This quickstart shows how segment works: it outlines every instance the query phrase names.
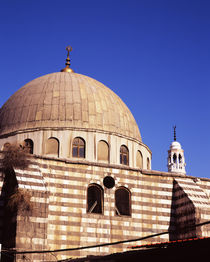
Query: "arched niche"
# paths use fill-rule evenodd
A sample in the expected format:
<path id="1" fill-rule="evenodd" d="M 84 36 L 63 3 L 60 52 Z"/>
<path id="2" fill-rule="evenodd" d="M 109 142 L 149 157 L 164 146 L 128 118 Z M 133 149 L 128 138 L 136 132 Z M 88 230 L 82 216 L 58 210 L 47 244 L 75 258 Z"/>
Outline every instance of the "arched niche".
<path id="1" fill-rule="evenodd" d="M 103 140 L 102 140 L 98 142 L 97 153 L 97 157 L 98 161 L 108 162 L 109 160 L 109 146 L 107 142 Z"/>
<path id="2" fill-rule="evenodd" d="M 59 154 L 59 141 L 58 139 L 54 137 L 50 137 L 46 142 L 46 147 L 45 154 L 48 155 L 57 156 L 58 158 Z"/>
<path id="3" fill-rule="evenodd" d="M 142 169 L 143 167 L 143 157 L 141 151 L 138 150 L 136 156 L 136 165 L 137 167 Z"/>

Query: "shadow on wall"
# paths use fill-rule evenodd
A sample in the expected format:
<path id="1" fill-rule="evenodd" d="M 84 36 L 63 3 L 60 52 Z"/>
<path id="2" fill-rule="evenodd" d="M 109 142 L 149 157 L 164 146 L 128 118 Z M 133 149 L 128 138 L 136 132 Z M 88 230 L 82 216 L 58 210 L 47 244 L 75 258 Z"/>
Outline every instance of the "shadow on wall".
<path id="1" fill-rule="evenodd" d="M 198 237 L 197 234 L 195 224 L 196 226 L 196 211 L 195 207 L 193 203 L 189 198 L 177 181 L 174 178 L 173 185 L 172 195 L 171 212 L 170 217 L 169 236 L 169 240 L 171 241 L 175 240 L 191 238 Z"/>
<path id="2" fill-rule="evenodd" d="M 15 248 L 16 246 L 17 219 L 18 209 L 23 208 L 27 208 L 29 207 L 26 200 L 31 198 L 22 190 L 18 189 L 18 183 L 15 172 L 13 167 L 25 168 L 28 164 L 27 155 L 25 151 L 25 147 L 17 144 L 8 144 L 6 148 L 2 151 L 3 157 L 1 160 L 2 167 L 1 169 L 3 176 L 3 184 L 1 192 L 0 199 L 2 203 L 2 208 L 0 218 L 0 241 L 2 244 L 2 249 Z M 4 252 L 2 254 L 1 261 L 6 262 L 11 262 L 15 261 L 15 257 L 11 254 Z"/>
<path id="3" fill-rule="evenodd" d="M 1 222 L 1 228 L 0 241 L 2 244 L 2 249 L 14 248 L 16 244 L 16 238 L 17 216 L 17 208 L 12 209 L 9 205 L 9 201 L 11 196 L 16 192 L 18 185 L 15 173 L 13 169 L 14 168 L 7 168 L 4 172 L 4 178 L 2 190 L 0 197 L 0 201 L 1 200 L 3 204 L 2 208 L 4 209 L 0 218 Z M 15 261 L 14 255 L 5 253 L 6 252 L 2 252 L 1 257 L 1 261 L 4 262 L 11 262 Z"/>

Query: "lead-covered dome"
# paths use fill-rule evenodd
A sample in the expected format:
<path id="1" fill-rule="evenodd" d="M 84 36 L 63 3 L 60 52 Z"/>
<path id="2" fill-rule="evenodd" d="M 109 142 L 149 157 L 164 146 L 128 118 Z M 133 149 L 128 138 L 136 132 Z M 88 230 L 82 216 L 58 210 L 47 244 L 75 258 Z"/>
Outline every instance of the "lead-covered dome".
<path id="1" fill-rule="evenodd" d="M 7 100 L 0 110 L 0 135 L 2 135 L 29 130 L 54 129 L 82 129 L 94 131 L 95 130 L 119 134 L 128 137 L 142 141 L 138 127 L 132 114 L 128 108 L 120 98 L 111 90 L 101 83 L 89 77 L 80 74 L 69 72 L 57 72 L 40 77 L 26 84 Z"/>

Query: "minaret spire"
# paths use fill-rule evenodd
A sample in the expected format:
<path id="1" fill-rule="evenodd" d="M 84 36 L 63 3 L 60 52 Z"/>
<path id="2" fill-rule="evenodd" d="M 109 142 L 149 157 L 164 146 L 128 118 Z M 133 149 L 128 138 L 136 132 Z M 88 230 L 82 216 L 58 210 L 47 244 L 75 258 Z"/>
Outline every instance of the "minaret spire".
<path id="1" fill-rule="evenodd" d="M 74 72 L 74 70 L 70 68 L 71 63 L 70 62 L 70 57 L 69 57 L 71 50 L 72 52 L 72 47 L 71 46 L 67 46 L 66 49 L 67 53 L 66 64 L 65 62 L 66 67 L 60 71 L 63 72 Z"/>
<path id="2" fill-rule="evenodd" d="M 176 141 L 176 126 L 177 125 L 173 126 L 174 132 L 174 141 Z"/>
<path id="3" fill-rule="evenodd" d="M 176 139 L 176 126 L 177 125 L 173 126 L 174 136 L 174 140 L 171 144 L 170 146 L 170 150 L 168 150 L 168 165 L 167 163 L 168 168 L 168 172 L 179 173 L 186 174 L 185 167 L 186 165 L 184 155 L 184 151 L 181 146 L 181 145 Z"/>

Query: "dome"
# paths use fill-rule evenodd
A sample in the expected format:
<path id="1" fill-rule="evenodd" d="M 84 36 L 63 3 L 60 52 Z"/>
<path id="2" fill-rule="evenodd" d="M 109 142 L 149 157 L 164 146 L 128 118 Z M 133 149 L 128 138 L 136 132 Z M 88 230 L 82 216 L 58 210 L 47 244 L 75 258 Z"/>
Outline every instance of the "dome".
<path id="1" fill-rule="evenodd" d="M 174 140 L 171 144 L 170 149 L 181 149 L 181 144 L 179 142 L 175 141 Z"/>
<path id="2" fill-rule="evenodd" d="M 0 135 L 7 135 L 15 133 L 35 130 L 54 129 L 75 129 L 107 132 L 117 134 L 141 141 L 141 137 L 138 127 L 132 114 L 122 100 L 111 90 L 101 83 L 89 77 L 77 73 L 61 72 L 57 72 L 40 77 L 26 84 L 7 100 L 0 110 Z"/>

